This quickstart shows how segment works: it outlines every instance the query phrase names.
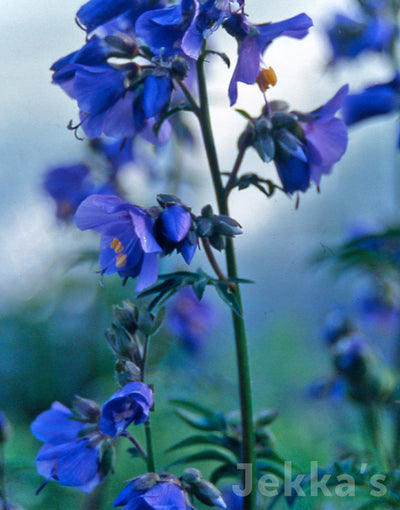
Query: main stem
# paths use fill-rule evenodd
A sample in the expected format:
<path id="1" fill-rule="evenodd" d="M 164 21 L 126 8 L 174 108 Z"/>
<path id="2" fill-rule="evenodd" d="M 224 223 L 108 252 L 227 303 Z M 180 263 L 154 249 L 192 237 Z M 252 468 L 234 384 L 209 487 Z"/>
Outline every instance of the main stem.
<path id="1" fill-rule="evenodd" d="M 254 510 L 256 505 L 256 495 L 255 484 L 256 480 L 255 467 L 254 436 L 251 383 L 247 343 L 245 326 L 243 318 L 232 312 L 232 317 L 235 340 L 239 385 L 242 429 L 242 463 L 251 465 L 252 481 L 251 491 L 243 499 L 243 510 Z M 229 215 L 227 199 L 222 182 L 211 124 L 204 68 L 204 55 L 197 60 L 197 72 L 200 103 L 200 108 L 198 115 L 210 170 L 220 214 Z M 227 273 L 228 278 L 238 278 L 234 246 L 232 239 L 227 239 L 227 244 L 225 249 Z M 239 285 L 236 285 L 234 290 L 237 301 L 242 309 L 241 295 Z M 245 476 L 247 471 L 243 471 L 242 484 L 244 489 L 248 489 L 248 481 Z"/>
<path id="2" fill-rule="evenodd" d="M 154 473 L 156 470 L 155 459 L 153 447 L 152 433 L 151 428 L 150 415 L 147 420 L 144 424 L 146 443 L 146 447 L 147 455 L 146 459 L 148 472 Z M 145 374 L 147 358 L 150 339 L 150 337 L 146 335 L 144 342 L 143 356 L 143 360 L 141 370 L 141 382 L 144 382 L 145 378 Z"/>

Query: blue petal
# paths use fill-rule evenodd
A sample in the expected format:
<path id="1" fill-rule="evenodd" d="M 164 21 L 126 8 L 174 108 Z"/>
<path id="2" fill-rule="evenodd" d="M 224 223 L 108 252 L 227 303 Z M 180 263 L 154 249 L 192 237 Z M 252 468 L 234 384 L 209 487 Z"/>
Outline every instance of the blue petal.
<path id="1" fill-rule="evenodd" d="M 143 98 L 143 108 L 146 118 L 154 117 L 160 113 L 169 103 L 172 91 L 172 80 L 167 76 L 159 76 L 151 75 L 146 78 L 144 87 Z"/>
<path id="2" fill-rule="evenodd" d="M 82 25 L 86 27 L 88 33 L 90 32 L 114 18 L 122 14 L 129 9 L 133 7 L 137 2 L 137 0 L 90 0 L 79 9 L 77 13 L 77 18 Z"/>
<path id="3" fill-rule="evenodd" d="M 191 215 L 183 206 L 179 205 L 174 205 L 169 207 L 165 210 L 161 216 L 161 219 L 163 227 L 163 233 L 167 239 L 177 243 L 181 241 L 185 238 L 189 231 L 191 226 Z"/>
<path id="4" fill-rule="evenodd" d="M 290 156 L 289 157 L 280 159 L 279 161 L 275 160 L 275 162 L 282 185 L 284 189 L 287 193 L 293 193 L 297 191 L 306 191 L 310 183 L 310 169 L 308 164 L 294 157 Z"/>
<path id="5" fill-rule="evenodd" d="M 44 442 L 47 442 L 55 445 L 71 441 L 76 438 L 80 430 L 84 427 L 83 423 L 69 419 L 72 417 L 72 413 L 69 409 L 58 402 L 53 402 L 51 409 L 40 414 L 31 425 L 31 429 L 36 438 Z"/>
<path id="6" fill-rule="evenodd" d="M 396 92 L 387 85 L 382 85 L 369 88 L 358 94 L 349 94 L 346 99 L 343 105 L 343 116 L 347 125 L 351 125 L 359 121 L 367 118 L 392 112 L 397 106 Z"/>

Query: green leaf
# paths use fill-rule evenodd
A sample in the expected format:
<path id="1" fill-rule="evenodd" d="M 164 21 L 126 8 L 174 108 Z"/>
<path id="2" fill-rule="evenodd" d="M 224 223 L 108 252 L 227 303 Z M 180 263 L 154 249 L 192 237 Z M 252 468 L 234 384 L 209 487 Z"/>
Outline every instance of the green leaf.
<path id="1" fill-rule="evenodd" d="M 236 109 L 235 107 L 235 111 L 248 120 L 252 121 L 253 119 L 251 115 L 246 111 L 242 109 Z"/>
<path id="2" fill-rule="evenodd" d="M 220 466 L 213 471 L 212 472 L 210 476 L 210 482 L 214 484 L 214 485 L 218 483 L 220 479 L 229 477 L 238 476 L 238 473 L 237 468 L 229 464 L 222 464 L 224 465 Z"/>
<path id="3" fill-rule="evenodd" d="M 196 435 L 188 437 L 177 443 L 172 446 L 167 450 L 168 452 L 176 450 L 193 446 L 204 445 L 209 445 L 221 447 L 226 449 L 230 451 L 234 454 L 238 454 L 238 449 L 228 438 L 219 436 L 214 434 L 210 434 L 206 435 Z"/>
<path id="4" fill-rule="evenodd" d="M 256 470 L 265 473 L 270 473 L 275 475 L 279 478 L 283 480 L 285 477 L 285 472 L 283 467 L 277 465 L 273 462 L 263 461 L 257 461 L 256 464 Z"/>
<path id="5" fill-rule="evenodd" d="M 232 309 L 235 314 L 242 318 L 242 312 L 236 297 L 233 291 L 229 287 L 225 281 L 217 281 L 215 285 L 218 294 L 225 303 Z"/>
<path id="6" fill-rule="evenodd" d="M 180 418 L 193 427 L 201 430 L 212 431 L 224 431 L 226 428 L 226 422 L 222 413 L 217 413 L 206 408 L 198 404 L 184 400 L 174 400 L 170 402 L 178 407 L 175 411 Z"/>
<path id="7" fill-rule="evenodd" d="M 205 55 L 210 54 L 216 55 L 220 57 L 224 62 L 227 66 L 229 69 L 230 67 L 230 60 L 228 56 L 225 53 L 216 51 L 214 50 L 206 50 L 205 53 Z"/>
<path id="8" fill-rule="evenodd" d="M 182 464 L 188 464 L 195 463 L 201 461 L 219 461 L 229 465 L 236 468 L 237 460 L 234 456 L 229 455 L 228 453 L 212 449 L 204 450 L 204 451 L 188 455 L 180 458 L 171 463 L 168 467 L 170 467 Z"/>

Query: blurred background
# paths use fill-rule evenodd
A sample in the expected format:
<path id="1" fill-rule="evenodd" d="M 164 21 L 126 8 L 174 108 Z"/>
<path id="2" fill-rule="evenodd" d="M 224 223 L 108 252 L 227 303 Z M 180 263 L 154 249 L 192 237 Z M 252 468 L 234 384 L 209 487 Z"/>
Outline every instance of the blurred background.
<path id="1" fill-rule="evenodd" d="M 13 436 L 5 451 L 8 464 L 7 484 L 15 502 L 32 509 L 64 509 L 83 504 L 84 495 L 51 483 L 37 498 L 32 495 L 42 481 L 33 464 L 40 443 L 30 435 L 29 423 L 56 399 L 69 406 L 75 393 L 103 403 L 116 388 L 113 376 L 113 361 L 103 337 L 111 319 L 111 305 L 131 296 L 135 287 L 132 281 L 122 288 L 119 276 L 109 276 L 101 287 L 95 264 L 73 264 L 83 249 L 98 247 L 98 238 L 56 221 L 54 204 L 42 189 L 43 173 L 51 166 L 89 159 L 87 146 L 66 129 L 68 122 L 77 118 L 76 104 L 51 83 L 50 65 L 60 57 L 82 46 L 83 33 L 73 22 L 81 1 L 16 0 L 2 4 L 2 92 L 0 99 L 2 115 L 0 143 L 2 220 L 0 227 L 0 339 L 0 404 L 13 426 Z M 340 302 L 351 304 L 356 283 L 309 261 L 340 243 L 358 222 L 381 226 L 396 220 L 398 212 L 399 181 L 395 174 L 400 161 L 395 146 L 397 123 L 390 116 L 351 130 L 348 151 L 329 176 L 322 179 L 320 194 L 313 188 L 300 197 L 299 208 L 281 193 L 268 200 L 255 190 L 232 193 L 231 215 L 242 224 L 244 233 L 237 241 L 240 276 L 257 282 L 243 288 L 245 313 L 248 323 L 255 409 L 278 408 L 281 415 L 272 428 L 281 453 L 296 462 L 314 459 L 326 463 L 342 441 L 359 442 L 355 413 L 342 402 L 321 402 L 309 399 L 307 387 L 328 371 L 328 360 L 320 339 L 324 316 Z M 379 56 L 367 54 L 351 64 L 344 62 L 332 69 L 326 66 L 331 56 L 325 31 L 336 11 L 351 12 L 355 3 L 342 0 L 267 1 L 247 0 L 246 9 L 252 22 L 277 21 L 305 11 L 314 21 L 314 28 L 302 42 L 284 38 L 275 42 L 265 56 L 266 65 L 274 68 L 279 81 L 268 97 L 287 100 L 293 109 L 309 111 L 321 106 L 346 82 L 354 89 L 391 77 L 391 65 Z M 152 375 L 157 393 L 157 409 L 153 420 L 160 466 L 170 460 L 164 449 L 187 434 L 187 427 L 179 422 L 167 400 L 187 397 L 228 413 L 237 407 L 237 387 L 229 313 L 210 289 L 206 298 L 217 310 L 213 329 L 195 353 L 181 345 L 175 332 L 167 329 L 158 334 L 159 352 Z M 232 168 L 232 146 L 246 122 L 228 107 L 227 90 L 231 72 L 214 60 L 209 67 L 213 121 L 223 169 Z M 182 156 L 182 167 L 188 177 L 177 192 L 197 213 L 205 203 L 215 204 L 200 143 L 194 155 Z M 157 169 L 157 178 L 150 177 L 142 165 L 134 163 L 122 176 L 132 202 L 152 206 L 155 193 L 173 191 L 166 164 Z M 140 472 L 140 461 L 132 462 L 122 450 L 115 476 L 102 487 L 106 509 L 111 505 L 116 485 Z M 262 96 L 248 86 L 240 85 L 238 106 L 256 115 L 262 106 Z M 244 167 L 271 178 L 276 174 L 273 165 L 264 166 L 254 151 L 247 152 Z M 229 38 L 220 37 L 214 44 L 234 61 L 236 48 Z M 206 268 L 206 262 L 199 252 L 191 265 Z M 176 261 L 168 259 L 162 265 L 165 272 L 175 267 Z"/>

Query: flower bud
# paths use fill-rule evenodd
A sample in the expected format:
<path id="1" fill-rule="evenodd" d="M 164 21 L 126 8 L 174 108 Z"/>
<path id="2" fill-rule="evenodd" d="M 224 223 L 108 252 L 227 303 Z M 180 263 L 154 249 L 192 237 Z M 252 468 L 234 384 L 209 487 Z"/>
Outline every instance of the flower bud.
<path id="1" fill-rule="evenodd" d="M 226 509 L 226 505 L 218 488 L 216 487 L 210 482 L 206 480 L 201 480 L 198 484 L 191 486 L 191 491 L 195 497 L 205 504 L 209 506 L 215 506 Z"/>
<path id="2" fill-rule="evenodd" d="M 266 409 L 257 414 L 255 418 L 255 428 L 262 427 L 272 424 L 271 423 L 278 417 L 279 413 L 279 411 L 275 409 Z"/>
<path id="3" fill-rule="evenodd" d="M 127 383 L 132 382 L 136 382 L 141 380 L 141 368 L 134 363 L 130 361 L 124 360 L 119 360 L 116 362 L 115 371 L 117 376 L 118 382 L 123 388 Z"/>
<path id="4" fill-rule="evenodd" d="M 79 419 L 79 421 L 87 423 L 97 423 L 100 417 L 101 412 L 98 406 L 94 401 L 77 396 L 75 396 L 72 410 L 75 417 Z"/>
<path id="5" fill-rule="evenodd" d="M 171 64 L 171 76 L 179 81 L 184 80 L 184 79 L 187 75 L 189 68 L 188 62 L 187 61 L 184 57 L 180 55 L 176 55 L 173 60 Z"/>
<path id="6" fill-rule="evenodd" d="M 152 488 L 153 487 L 160 481 L 160 477 L 158 474 L 154 473 L 148 473 L 144 475 L 137 478 L 134 482 L 132 486 L 132 488 L 136 491 L 145 491 Z"/>
<path id="7" fill-rule="evenodd" d="M 139 311 L 137 307 L 131 302 L 126 300 L 127 301 L 123 301 L 121 305 L 115 305 L 113 308 L 113 313 L 114 323 L 119 325 L 132 335 L 134 335 L 138 328 L 138 321 Z"/>

